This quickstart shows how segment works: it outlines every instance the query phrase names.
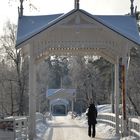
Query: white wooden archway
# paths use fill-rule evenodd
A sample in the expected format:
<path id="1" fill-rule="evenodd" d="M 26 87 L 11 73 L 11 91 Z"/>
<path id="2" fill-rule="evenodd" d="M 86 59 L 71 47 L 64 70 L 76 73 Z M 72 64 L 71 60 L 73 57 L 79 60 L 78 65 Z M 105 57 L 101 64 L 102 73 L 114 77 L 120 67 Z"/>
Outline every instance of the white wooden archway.
<path id="1" fill-rule="evenodd" d="M 19 20 L 17 38 L 17 43 L 16 47 L 22 51 L 23 57 L 29 56 L 29 116 L 30 116 L 29 120 L 30 124 L 29 126 L 30 136 L 30 140 L 33 140 L 35 133 L 35 123 L 36 101 L 36 66 L 39 62 L 43 60 L 49 56 L 54 54 L 61 55 L 99 55 L 103 57 L 115 65 L 115 77 L 114 81 L 115 85 L 114 91 L 115 95 L 115 103 L 116 125 L 116 134 L 119 134 L 119 97 L 120 93 L 119 84 L 119 68 L 120 60 L 123 67 L 123 72 L 124 76 L 123 83 L 123 90 L 122 94 L 123 100 L 123 128 L 126 132 L 125 122 L 126 124 L 126 108 L 125 104 L 126 88 L 126 77 L 127 65 L 129 54 L 131 48 L 140 45 L 140 41 L 134 17 L 128 16 L 95 16 L 80 9 L 78 4 L 75 9 L 63 15 L 62 14 L 45 16 L 43 17 L 35 16 L 37 17 L 28 16 L 30 17 L 24 16 L 20 17 Z M 131 26 L 132 29 L 129 31 L 130 27 L 128 29 L 127 26 Z M 40 23 L 42 25 L 37 25 Z M 43 20 L 45 23 L 43 24 Z M 118 23 L 121 22 L 121 24 Z"/>
<path id="2" fill-rule="evenodd" d="M 72 118 L 73 118 L 74 108 L 74 101 L 76 97 L 76 89 L 66 89 L 60 88 L 62 89 L 48 89 L 47 92 L 47 99 L 49 99 L 50 105 L 50 113 L 51 111 L 51 102 L 55 100 L 56 102 L 58 98 L 60 101 L 62 98 L 62 102 L 64 99 L 68 101 L 68 99 L 71 103 Z"/>
<path id="3" fill-rule="evenodd" d="M 55 106 L 63 105 L 65 110 L 64 109 L 64 114 L 65 116 L 68 112 L 68 107 L 69 103 L 68 100 L 64 99 L 56 98 L 58 99 L 51 100 L 50 103 L 50 113 L 52 113 L 53 115 L 54 110 L 53 110 Z"/>

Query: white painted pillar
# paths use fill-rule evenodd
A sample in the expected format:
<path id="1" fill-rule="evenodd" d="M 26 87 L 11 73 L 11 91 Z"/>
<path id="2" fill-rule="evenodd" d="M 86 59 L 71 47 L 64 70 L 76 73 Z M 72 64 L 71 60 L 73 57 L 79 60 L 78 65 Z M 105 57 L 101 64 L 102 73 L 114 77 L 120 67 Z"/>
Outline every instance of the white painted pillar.
<path id="1" fill-rule="evenodd" d="M 51 105 L 51 110 L 52 114 L 55 114 L 54 111 L 55 110 L 54 107 L 56 105 L 52 104 Z"/>
<path id="2" fill-rule="evenodd" d="M 73 120 L 74 110 L 74 102 L 72 97 L 72 118 Z"/>
<path id="3" fill-rule="evenodd" d="M 67 104 L 63 105 L 65 106 L 65 115 L 67 115 Z"/>
<path id="4" fill-rule="evenodd" d="M 114 65 L 112 65 L 111 78 L 112 78 L 111 85 L 112 92 L 111 97 L 111 106 L 112 110 L 111 108 L 113 114 L 114 112 L 115 114 L 114 103 Z"/>
<path id="5" fill-rule="evenodd" d="M 29 60 L 29 139 L 32 140 L 33 140 L 36 135 L 36 123 L 35 119 L 36 107 L 36 66 L 33 54 L 33 46 L 30 46 L 29 53 L 30 54 L 29 57 L 30 57 Z"/>
<path id="6" fill-rule="evenodd" d="M 116 128 L 116 135 L 119 135 L 119 59 L 117 56 L 117 60 L 115 64 L 115 79 L 114 84 L 115 82 L 114 86 L 116 87 L 114 87 L 115 97 L 115 114 L 116 118 L 115 116 Z"/>
<path id="7" fill-rule="evenodd" d="M 50 99 L 49 102 L 49 111 L 52 115 L 52 108 L 51 110 L 52 106 Z"/>

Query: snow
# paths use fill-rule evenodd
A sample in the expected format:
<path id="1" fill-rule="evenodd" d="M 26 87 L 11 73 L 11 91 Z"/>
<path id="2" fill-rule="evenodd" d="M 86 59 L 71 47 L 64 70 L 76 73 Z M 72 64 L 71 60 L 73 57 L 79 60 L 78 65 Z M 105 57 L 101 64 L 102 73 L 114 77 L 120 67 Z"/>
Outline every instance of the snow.
<path id="1" fill-rule="evenodd" d="M 37 123 L 36 128 L 37 137 L 39 138 L 43 137 L 43 136 L 45 133 L 48 127 L 46 124 L 41 123 Z"/>
<path id="2" fill-rule="evenodd" d="M 140 117 L 139 119 L 137 118 L 128 118 L 130 119 L 134 122 L 140 124 Z"/>
<path id="3" fill-rule="evenodd" d="M 44 123 L 44 119 L 40 117 L 39 116 L 43 116 L 40 114 L 38 115 L 38 119 L 39 117 L 40 121 L 36 121 L 37 123 L 36 128 L 37 138 L 34 140 L 61 140 L 65 139 L 70 140 L 74 140 L 76 139 L 72 136 L 75 135 L 77 136 L 76 140 L 90 140 L 88 136 L 87 135 L 87 129 L 88 125 L 87 122 L 86 113 L 84 113 L 80 116 L 76 117 L 73 121 L 73 119 L 71 119 L 71 115 L 70 113 L 66 116 L 54 116 L 52 120 L 46 119 L 46 123 Z M 97 135 L 96 136 L 95 140 L 103 139 L 106 140 L 138 140 L 134 137 L 130 136 L 122 138 L 115 136 L 115 129 L 107 124 L 97 123 L 96 128 Z M 106 113 L 111 111 L 111 105 L 98 105 L 97 108 L 99 113 L 103 112 Z M 70 135 L 69 136 L 69 131 L 72 134 Z M 82 130 L 82 134 L 81 132 Z M 78 133 L 80 134 L 77 134 Z"/>
<path id="4" fill-rule="evenodd" d="M 42 138 L 46 131 L 47 131 L 48 127 L 47 121 L 45 119 L 44 115 L 38 112 L 36 112 L 36 130 L 37 138 L 34 140 L 44 140 Z"/>
<path id="5" fill-rule="evenodd" d="M 101 113 L 111 113 L 111 105 L 110 104 L 107 104 L 103 105 L 98 105 L 97 108 L 98 112 Z"/>

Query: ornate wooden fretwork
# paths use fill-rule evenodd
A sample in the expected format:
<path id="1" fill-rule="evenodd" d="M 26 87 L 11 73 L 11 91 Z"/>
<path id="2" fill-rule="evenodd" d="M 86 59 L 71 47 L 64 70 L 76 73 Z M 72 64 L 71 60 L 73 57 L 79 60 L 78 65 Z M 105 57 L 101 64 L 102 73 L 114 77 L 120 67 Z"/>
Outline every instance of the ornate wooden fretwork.
<path id="1" fill-rule="evenodd" d="M 114 62 L 114 58 L 112 57 L 116 54 L 112 52 L 113 48 L 118 46 L 117 43 L 109 41 L 89 41 L 91 42 L 85 41 L 39 41 L 37 44 L 35 41 L 34 46 L 34 59 L 35 57 L 36 61 L 39 61 L 51 55 L 71 55 L 69 56 L 78 55 L 95 55 L 106 56 L 106 58 L 112 62 Z"/>

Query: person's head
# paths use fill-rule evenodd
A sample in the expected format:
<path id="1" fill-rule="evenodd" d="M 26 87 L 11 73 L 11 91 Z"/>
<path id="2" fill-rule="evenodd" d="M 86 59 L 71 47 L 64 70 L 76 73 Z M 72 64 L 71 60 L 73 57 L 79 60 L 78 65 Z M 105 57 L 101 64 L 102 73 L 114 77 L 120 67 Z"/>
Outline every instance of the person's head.
<path id="1" fill-rule="evenodd" d="M 94 103 L 90 104 L 90 107 L 88 107 L 92 109 L 90 110 L 95 110 L 95 108 L 96 108 Z"/>

